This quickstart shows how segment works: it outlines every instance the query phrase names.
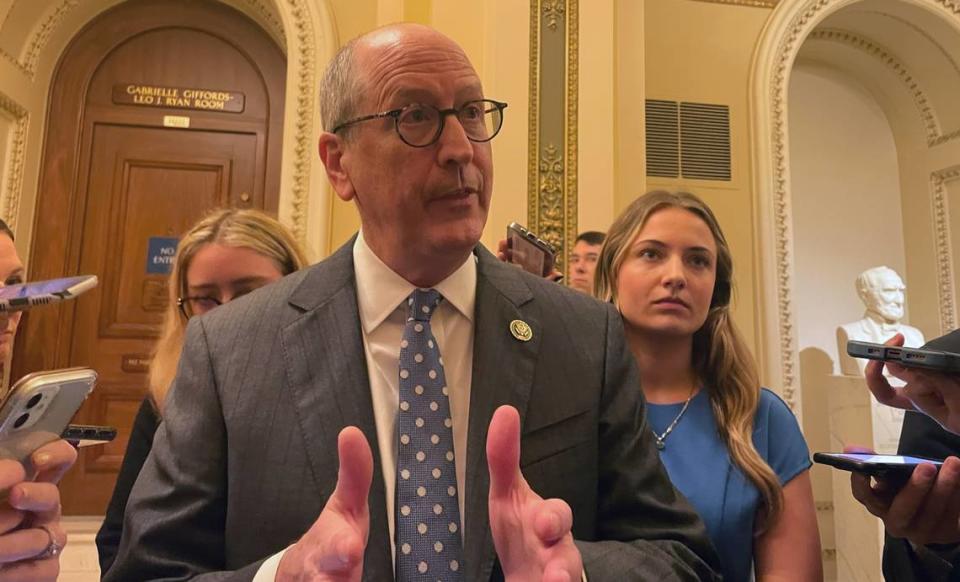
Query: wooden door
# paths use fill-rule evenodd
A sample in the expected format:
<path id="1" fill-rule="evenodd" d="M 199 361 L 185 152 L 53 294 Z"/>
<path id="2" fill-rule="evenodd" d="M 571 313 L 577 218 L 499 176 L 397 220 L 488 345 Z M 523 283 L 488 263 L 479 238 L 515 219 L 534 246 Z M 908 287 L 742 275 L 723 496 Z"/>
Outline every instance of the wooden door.
<path id="1" fill-rule="evenodd" d="M 153 1 L 126 3 L 106 13 L 79 34 L 64 54 L 53 84 L 35 233 L 28 269 L 31 280 L 89 272 L 100 277 L 99 287 L 74 301 L 29 312 L 18 335 L 14 359 L 14 378 L 33 370 L 82 365 L 94 368 L 100 374 L 97 386 L 74 421 L 115 426 L 120 432 L 114 444 L 86 449 L 61 486 L 65 514 L 101 515 L 111 494 L 136 411 L 146 392 L 147 369 L 169 299 L 163 261 L 172 251 L 171 242 L 209 210 L 223 205 L 277 209 L 285 63 L 279 49 L 254 23 L 218 2 Z M 197 96 L 230 95 L 230 106 L 217 108 L 217 100 Z"/>

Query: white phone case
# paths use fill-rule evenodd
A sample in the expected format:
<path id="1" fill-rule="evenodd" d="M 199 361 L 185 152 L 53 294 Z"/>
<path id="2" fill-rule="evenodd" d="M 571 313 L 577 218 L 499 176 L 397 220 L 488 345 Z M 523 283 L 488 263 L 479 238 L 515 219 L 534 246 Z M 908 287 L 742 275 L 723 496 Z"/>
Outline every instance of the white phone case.
<path id="1" fill-rule="evenodd" d="M 6 396 L 0 409 L 0 458 L 18 460 L 24 465 L 30 478 L 35 474 L 29 457 L 35 450 L 46 444 L 57 440 L 94 387 L 97 376 L 96 372 L 88 368 L 72 368 L 67 369 L 32 373 L 19 380 Z"/>

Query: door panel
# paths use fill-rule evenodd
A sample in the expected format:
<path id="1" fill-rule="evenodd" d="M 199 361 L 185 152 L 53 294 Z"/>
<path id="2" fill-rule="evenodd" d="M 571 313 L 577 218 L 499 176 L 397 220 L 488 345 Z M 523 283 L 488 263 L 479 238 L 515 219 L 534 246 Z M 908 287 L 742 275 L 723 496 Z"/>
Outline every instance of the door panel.
<path id="1" fill-rule="evenodd" d="M 64 51 L 50 85 L 43 151 L 28 274 L 34 280 L 90 273 L 100 277 L 100 287 L 73 301 L 33 310 L 24 314 L 15 346 L 11 377 L 15 379 L 32 371 L 82 365 L 95 367 L 101 379 L 75 421 L 117 426 L 119 438 L 109 445 L 85 449 L 61 487 L 65 514 L 102 515 L 125 450 L 134 416 L 145 393 L 148 365 L 168 301 L 166 274 L 147 272 L 148 241 L 153 237 L 177 237 L 210 208 L 227 205 L 261 208 L 276 213 L 279 195 L 286 74 L 285 54 L 258 24 L 221 2 L 198 2 L 194 0 L 142 0 L 116 3 L 82 28 Z M 222 91 L 244 95 L 242 111 L 199 110 L 179 102 L 145 106 L 114 97 L 117 88 L 132 85 Z"/>
<path id="2" fill-rule="evenodd" d="M 78 422 L 119 427 L 118 439 L 108 446 L 84 450 L 79 461 L 64 481 L 62 492 L 65 510 L 77 513 L 104 507 L 111 493 L 113 480 L 122 460 L 134 414 L 146 392 L 147 370 L 151 351 L 159 333 L 167 303 L 167 275 L 147 273 L 148 242 L 151 237 L 177 237 L 213 207 L 263 204 L 261 199 L 253 199 L 257 138 L 251 134 L 177 130 L 100 124 L 95 127 L 89 159 L 87 206 L 83 221 L 79 272 L 99 274 L 101 284 L 76 304 L 69 358 L 72 364 L 93 367 L 99 374 L 98 385 L 76 418 Z"/>

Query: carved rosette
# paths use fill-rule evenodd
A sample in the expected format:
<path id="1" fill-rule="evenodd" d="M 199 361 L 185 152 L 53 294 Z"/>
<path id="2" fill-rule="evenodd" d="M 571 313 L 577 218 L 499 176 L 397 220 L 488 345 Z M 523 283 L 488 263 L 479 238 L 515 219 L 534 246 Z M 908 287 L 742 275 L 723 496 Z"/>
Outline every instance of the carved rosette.
<path id="1" fill-rule="evenodd" d="M 530 97 L 528 179 L 528 228 L 558 248 L 557 267 L 563 271 L 566 255 L 577 235 L 577 159 L 578 55 L 578 0 L 531 0 L 530 61 Z"/>

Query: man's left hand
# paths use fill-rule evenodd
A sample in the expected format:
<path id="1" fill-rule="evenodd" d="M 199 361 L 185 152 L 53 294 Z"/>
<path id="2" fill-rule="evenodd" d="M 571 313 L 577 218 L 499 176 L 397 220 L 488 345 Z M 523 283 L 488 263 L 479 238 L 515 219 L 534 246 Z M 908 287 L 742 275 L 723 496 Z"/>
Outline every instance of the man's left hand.
<path id="1" fill-rule="evenodd" d="M 487 453 L 490 476 L 489 515 L 494 543 L 507 582 L 577 582 L 582 576 L 582 560 L 571 533 L 573 518 L 570 506 L 560 499 L 545 500 L 530 488 L 519 469 L 520 447 L 520 421 L 518 412 L 511 406 L 501 406 L 494 414 L 490 424 L 487 440 Z"/>

